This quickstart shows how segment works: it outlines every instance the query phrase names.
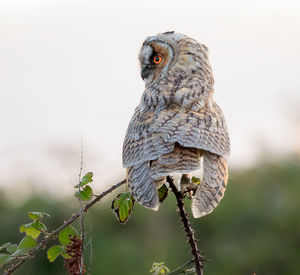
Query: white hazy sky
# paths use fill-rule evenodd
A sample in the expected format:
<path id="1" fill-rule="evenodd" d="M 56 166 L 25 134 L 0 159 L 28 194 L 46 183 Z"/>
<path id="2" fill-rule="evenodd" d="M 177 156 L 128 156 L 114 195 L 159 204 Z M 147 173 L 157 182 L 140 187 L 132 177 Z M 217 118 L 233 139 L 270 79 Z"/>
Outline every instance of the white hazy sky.
<path id="1" fill-rule="evenodd" d="M 300 130 L 300 77 L 299 73 L 300 55 L 300 1 L 240 1 L 236 0 L 220 1 L 141 1 L 99 1 L 83 0 L 61 1 L 0 0 L 0 123 L 1 128 L 0 143 L 0 188 L 13 188 L 17 186 L 20 192 L 30 183 L 38 190 L 48 190 L 59 185 L 69 193 L 78 173 L 80 154 L 80 140 L 82 136 L 84 149 L 84 171 L 91 170 L 95 172 L 95 186 L 100 189 L 102 184 L 111 183 L 125 176 L 121 161 L 122 142 L 128 123 L 143 91 L 144 85 L 140 76 L 137 55 L 145 37 L 169 30 L 173 30 L 187 34 L 208 46 L 215 77 L 215 98 L 225 113 L 231 137 L 232 147 L 231 166 L 248 166 L 266 151 L 275 155 L 285 154 L 299 150 Z"/>

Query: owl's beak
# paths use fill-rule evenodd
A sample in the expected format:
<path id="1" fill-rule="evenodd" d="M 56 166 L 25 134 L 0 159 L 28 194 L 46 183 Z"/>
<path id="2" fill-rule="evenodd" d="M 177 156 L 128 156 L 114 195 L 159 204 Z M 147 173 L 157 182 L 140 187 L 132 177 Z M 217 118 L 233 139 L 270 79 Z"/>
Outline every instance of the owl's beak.
<path id="1" fill-rule="evenodd" d="M 145 80 L 143 79 L 148 78 L 151 73 L 152 67 L 152 65 L 150 64 L 146 64 L 142 66 L 141 75 L 142 79 Z"/>

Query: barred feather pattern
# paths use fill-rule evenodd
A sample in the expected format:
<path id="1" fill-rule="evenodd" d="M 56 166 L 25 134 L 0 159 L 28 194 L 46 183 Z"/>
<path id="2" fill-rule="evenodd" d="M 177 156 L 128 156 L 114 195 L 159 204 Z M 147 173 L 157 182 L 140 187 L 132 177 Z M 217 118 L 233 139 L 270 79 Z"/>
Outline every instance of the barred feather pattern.
<path id="1" fill-rule="evenodd" d="M 134 197 L 143 205 L 157 211 L 159 205 L 156 188 L 162 183 L 165 177 L 173 173 L 188 173 L 199 169 L 201 165 L 201 159 L 204 151 L 204 171 L 203 190 L 199 187 L 193 202 L 194 209 L 199 208 L 198 212 L 194 211 L 196 216 L 211 212 L 216 202 L 211 206 L 205 198 L 205 194 L 216 184 L 214 178 L 209 176 L 211 169 L 210 163 L 215 168 L 216 163 L 227 168 L 226 160 L 230 152 L 230 141 L 224 116 L 221 109 L 213 99 L 213 86 L 214 82 L 208 58 L 207 48 L 202 44 L 182 34 L 169 33 L 147 38 L 143 45 L 149 43 L 146 41 L 156 41 L 168 44 L 173 50 L 175 57 L 163 75 L 160 75 L 147 86 L 129 124 L 123 144 L 123 165 L 128 171 L 127 178 L 128 184 Z M 227 174 L 220 168 L 220 177 L 224 176 L 223 181 L 226 187 L 225 177 Z M 209 196 L 214 199 L 213 194 Z"/>
<path id="2" fill-rule="evenodd" d="M 220 202 L 224 195 L 227 183 L 228 177 L 228 169 L 226 160 L 222 157 L 205 151 L 203 163 L 203 178 L 193 198 L 192 207 L 192 213 L 195 218 L 199 218 L 208 214 L 212 212 Z"/>
<path id="3" fill-rule="evenodd" d="M 144 206 L 153 210 L 157 210 L 159 206 L 159 202 L 156 188 L 155 183 L 151 176 L 150 171 L 150 161 L 141 164 L 132 166 L 127 169 L 127 182 L 133 196 L 136 200 Z"/>
<path id="4" fill-rule="evenodd" d="M 151 174 L 154 179 L 158 179 L 162 177 L 165 177 L 173 173 L 179 173 L 183 174 L 200 169 L 201 167 L 201 153 L 198 149 L 194 148 L 185 148 L 176 143 L 173 152 L 163 155 L 158 159 L 151 162 Z"/>
<path id="5" fill-rule="evenodd" d="M 147 114 L 139 111 L 135 114 L 129 125 L 125 139 L 123 149 L 123 165 L 126 167 L 149 160 L 154 160 L 165 154 L 172 152 L 174 149 L 174 143 L 177 142 L 182 146 L 206 150 L 222 156 L 226 158 L 229 154 L 230 148 L 229 138 L 225 121 L 223 114 L 218 105 L 214 102 L 210 108 L 207 104 L 196 111 L 190 110 L 183 110 L 176 108 L 163 109 L 159 113 L 155 114 L 146 120 Z"/>
<path id="6" fill-rule="evenodd" d="M 127 178 L 127 182 L 131 190 L 131 192 L 137 201 L 146 207 L 155 210 L 157 210 L 159 206 L 158 197 L 156 188 L 160 186 L 164 183 L 167 176 L 173 173 L 186 173 L 200 169 L 201 161 L 201 151 L 195 148 L 185 148 L 175 143 L 174 150 L 170 153 L 163 155 L 156 160 L 144 162 L 141 164 L 132 166 L 128 168 Z"/>

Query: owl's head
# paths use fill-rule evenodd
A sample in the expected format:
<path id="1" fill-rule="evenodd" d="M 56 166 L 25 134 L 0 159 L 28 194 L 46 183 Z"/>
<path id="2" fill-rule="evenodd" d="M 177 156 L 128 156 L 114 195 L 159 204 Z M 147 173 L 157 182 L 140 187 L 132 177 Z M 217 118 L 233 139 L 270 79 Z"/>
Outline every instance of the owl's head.
<path id="1" fill-rule="evenodd" d="M 146 86 L 148 86 L 158 81 L 168 73 L 176 71 L 177 76 L 179 74 L 183 75 L 199 73 L 200 76 L 205 77 L 205 79 L 212 79 L 212 74 L 210 65 L 208 59 L 208 50 L 206 46 L 197 42 L 197 41 L 185 35 L 171 31 L 148 37 L 145 40 L 140 51 L 139 57 L 141 68 L 141 76 L 145 82 Z"/>

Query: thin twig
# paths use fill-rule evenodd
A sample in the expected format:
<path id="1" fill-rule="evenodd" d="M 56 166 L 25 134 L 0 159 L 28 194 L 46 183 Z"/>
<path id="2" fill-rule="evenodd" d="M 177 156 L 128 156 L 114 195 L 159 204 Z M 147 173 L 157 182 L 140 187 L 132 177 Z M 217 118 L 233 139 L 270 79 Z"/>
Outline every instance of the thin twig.
<path id="1" fill-rule="evenodd" d="M 184 272 L 186 268 L 187 268 L 195 261 L 192 259 L 190 260 L 181 266 L 166 275 L 175 275 L 180 274 Z"/>
<path id="2" fill-rule="evenodd" d="M 80 221 L 81 225 L 81 251 L 80 270 L 80 275 L 83 275 L 84 265 L 84 240 L 85 236 L 84 223 L 84 213 L 85 212 L 81 211 Z M 81 150 L 80 165 L 80 169 L 78 183 L 78 191 L 80 192 L 82 188 L 80 185 L 82 173 L 83 167 L 83 141 L 81 136 Z M 82 200 L 79 198 L 80 208 L 81 210 L 83 206 Z"/>
<path id="3" fill-rule="evenodd" d="M 203 267 L 201 261 L 205 259 L 201 256 L 197 246 L 197 241 L 194 236 L 194 232 L 192 228 L 191 229 L 191 224 L 188 218 L 188 216 L 184 208 L 183 198 L 181 192 L 179 192 L 174 184 L 172 179 L 168 176 L 167 178 L 167 182 L 168 182 L 177 200 L 178 212 L 181 218 L 181 220 L 184 226 L 186 234 L 188 238 L 188 241 L 191 247 L 191 252 L 194 257 L 195 266 L 197 274 L 198 275 L 203 275 L 202 267 Z"/>
<path id="4" fill-rule="evenodd" d="M 126 183 L 126 179 L 112 186 L 105 191 L 99 195 L 93 200 L 90 202 L 82 209 L 75 214 L 72 215 L 72 217 L 59 227 L 42 240 L 38 245 L 29 251 L 28 256 L 25 257 L 20 261 L 16 264 L 11 266 L 8 270 L 5 271 L 4 275 L 9 275 L 13 272 L 23 264 L 34 257 L 40 250 L 45 248 L 47 244 L 57 236 L 59 232 L 71 224 L 77 219 L 80 217 L 83 212 L 87 212 L 89 208 L 90 208 L 104 197 L 120 186 Z"/>
<path id="5" fill-rule="evenodd" d="M 84 223 L 84 215 L 83 211 L 82 211 L 80 219 L 81 223 L 81 238 L 82 242 L 80 243 L 82 243 L 81 248 L 81 254 L 80 271 L 80 275 L 83 275 L 84 265 L 84 240 L 85 236 Z"/>
<path id="6" fill-rule="evenodd" d="M 81 148 L 80 163 L 80 168 L 78 178 L 79 176 L 79 184 L 81 181 L 81 179 L 83 167 L 83 143 L 82 136 L 80 137 L 81 139 Z"/>

